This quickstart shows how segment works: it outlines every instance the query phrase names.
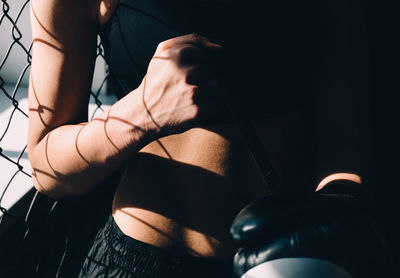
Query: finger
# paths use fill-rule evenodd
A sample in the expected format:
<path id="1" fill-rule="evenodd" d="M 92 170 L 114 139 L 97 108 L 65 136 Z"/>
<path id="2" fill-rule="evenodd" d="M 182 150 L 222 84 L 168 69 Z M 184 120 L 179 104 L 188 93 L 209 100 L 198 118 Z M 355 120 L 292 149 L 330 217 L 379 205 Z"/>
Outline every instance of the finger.
<path id="1" fill-rule="evenodd" d="M 195 92 L 193 96 L 193 101 L 196 105 L 200 105 L 200 106 L 206 103 L 215 103 L 220 104 L 224 103 L 223 95 L 221 94 L 216 85 L 216 81 L 215 80 L 211 80 L 209 81 L 203 82 L 203 83 L 195 88 Z"/>
<path id="2" fill-rule="evenodd" d="M 195 33 L 191 33 L 193 34 L 189 34 L 177 37 L 161 42 L 158 47 L 158 50 L 167 50 L 177 45 L 182 44 L 192 44 L 197 45 L 201 47 L 206 48 L 210 50 L 219 50 L 223 47 L 220 44 L 214 43 L 210 41 L 205 37 Z"/>
<path id="3" fill-rule="evenodd" d="M 180 44 L 169 49 L 169 56 L 171 60 L 175 61 L 175 62 L 180 68 L 191 67 L 189 66 L 204 64 L 204 55 L 202 50 L 198 47 L 194 45 L 190 44 Z"/>
<path id="4" fill-rule="evenodd" d="M 213 80 L 215 80 L 215 77 L 213 73 L 209 68 L 204 65 L 199 65 L 188 68 L 186 75 L 186 83 L 192 85 L 196 85 L 198 86 L 204 84 L 206 85 Z"/>

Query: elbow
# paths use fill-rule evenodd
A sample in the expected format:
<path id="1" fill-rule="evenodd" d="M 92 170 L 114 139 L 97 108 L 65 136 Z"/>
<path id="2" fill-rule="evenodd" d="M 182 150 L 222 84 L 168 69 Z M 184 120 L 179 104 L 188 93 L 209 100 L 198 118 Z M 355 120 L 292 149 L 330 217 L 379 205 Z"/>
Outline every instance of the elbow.
<path id="1" fill-rule="evenodd" d="M 40 193 L 50 198 L 57 200 L 68 196 L 68 194 L 62 192 L 62 187 L 63 187 L 62 183 L 53 179 L 48 176 L 42 171 L 34 165 L 32 165 L 32 176 L 33 184 L 36 190 Z"/>
<path id="2" fill-rule="evenodd" d="M 57 200 L 77 195 L 79 194 L 67 189 L 71 188 L 65 181 L 61 180 L 53 180 L 46 177 L 35 168 L 32 172 L 33 185 L 38 192 L 50 198 Z"/>
<path id="3" fill-rule="evenodd" d="M 65 189 L 69 188 L 65 183 L 65 179 L 59 174 L 54 171 L 45 163 L 46 159 L 35 152 L 35 147 L 29 144 L 28 145 L 28 155 L 29 159 L 32 169 L 32 176 L 33 184 L 36 190 L 40 193 L 44 195 L 53 199 L 59 199 L 73 195 L 72 193 Z"/>
<path id="4" fill-rule="evenodd" d="M 57 196 L 59 195 L 55 193 L 54 190 L 49 189 L 51 188 L 46 188 L 42 186 L 42 185 L 38 183 L 37 179 L 33 177 L 33 184 L 36 190 L 40 193 L 52 199 L 53 199 L 57 200 L 62 198 L 62 196 Z M 33 174 L 32 172 L 33 176 L 36 175 L 34 171 Z"/>
<path id="5" fill-rule="evenodd" d="M 44 179 L 41 177 L 44 175 L 45 171 L 41 170 L 42 166 L 40 162 L 44 160 L 40 156 L 39 158 L 35 151 L 35 145 L 28 141 L 28 143 L 27 148 L 29 161 L 31 165 L 32 171 L 32 177 L 33 185 L 38 192 L 51 198 L 55 198 L 54 194 L 50 188 L 52 187 L 47 184 L 47 183 L 48 182 L 44 183 Z"/>

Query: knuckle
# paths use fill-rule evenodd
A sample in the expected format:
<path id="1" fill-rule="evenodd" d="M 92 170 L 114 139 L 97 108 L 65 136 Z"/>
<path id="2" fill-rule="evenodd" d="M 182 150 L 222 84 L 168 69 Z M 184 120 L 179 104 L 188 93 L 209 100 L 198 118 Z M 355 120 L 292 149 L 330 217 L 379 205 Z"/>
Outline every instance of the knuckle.
<path id="1" fill-rule="evenodd" d="M 201 62 L 202 58 L 202 53 L 200 49 L 197 46 L 189 44 L 185 44 L 175 49 L 175 56 L 179 65 L 184 66 L 188 66 L 196 64 Z"/>
<path id="2" fill-rule="evenodd" d="M 189 91 L 192 97 L 193 98 L 194 98 L 198 95 L 199 91 L 199 87 L 197 86 L 190 86 Z"/>
<path id="3" fill-rule="evenodd" d="M 162 43 L 164 42 L 160 42 L 157 47 L 155 53 L 157 53 L 157 54 L 162 50 L 163 46 Z"/>
<path id="4" fill-rule="evenodd" d="M 195 42 L 200 40 L 200 35 L 197 33 L 192 33 L 190 37 L 192 41 L 196 41 Z"/>
<path id="5" fill-rule="evenodd" d="M 201 109 L 196 105 L 195 105 L 192 110 L 192 118 L 195 119 L 199 118 L 200 116 Z"/>
<path id="6" fill-rule="evenodd" d="M 191 99 L 192 100 L 190 100 L 192 104 L 198 105 L 199 101 L 200 93 L 199 93 L 200 91 L 198 86 L 191 86 L 191 87 L 188 93 Z"/>
<path id="7" fill-rule="evenodd" d="M 195 85 L 197 82 L 198 81 L 196 68 L 194 67 L 189 67 L 185 74 L 184 79 L 185 77 L 185 83 L 188 84 Z"/>
<path id="8" fill-rule="evenodd" d="M 164 50 L 167 48 L 168 41 L 163 41 L 158 44 L 156 49 L 156 53 Z"/>
<path id="9" fill-rule="evenodd" d="M 192 33 L 191 36 L 191 40 L 195 43 L 199 43 L 204 41 L 204 37 L 200 35 L 197 33 Z"/>
<path id="10" fill-rule="evenodd" d="M 196 46 L 192 44 L 184 44 L 180 49 L 180 53 L 184 55 L 190 55 L 197 54 L 201 53 L 200 49 Z"/>

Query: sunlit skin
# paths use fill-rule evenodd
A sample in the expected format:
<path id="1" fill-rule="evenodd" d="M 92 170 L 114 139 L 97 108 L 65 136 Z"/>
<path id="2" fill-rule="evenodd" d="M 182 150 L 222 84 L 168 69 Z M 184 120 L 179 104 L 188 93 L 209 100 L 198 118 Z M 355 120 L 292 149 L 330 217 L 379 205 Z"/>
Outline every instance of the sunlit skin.
<path id="1" fill-rule="evenodd" d="M 362 183 L 361 177 L 359 175 L 352 173 L 334 173 L 336 174 L 332 174 L 326 177 L 322 180 L 319 183 L 316 189 L 317 191 L 323 188 L 328 184 L 336 181 L 345 180 L 352 181 L 356 184 L 357 184 L 361 185 Z"/>
<path id="2" fill-rule="evenodd" d="M 219 93 L 212 76 L 196 75 L 202 67 L 203 48 L 217 54 L 223 46 L 211 42 L 206 38 L 193 34 L 172 39 L 160 43 L 149 65 L 141 85 L 90 122 L 87 117 L 89 95 L 95 61 L 97 26 L 105 24 L 118 4 L 117 0 L 102 1 L 98 0 L 31 0 L 31 18 L 33 38 L 33 54 L 29 93 L 29 127 L 28 150 L 33 170 L 34 185 L 39 191 L 54 198 L 80 194 L 89 190 L 108 177 L 125 162 L 126 170 L 114 197 L 112 213 L 117 224 L 125 234 L 153 245 L 196 256 L 224 258 L 231 258 L 234 251 L 229 234 L 229 227 L 233 218 L 244 205 L 268 193 L 243 143 L 236 127 L 231 124 L 201 126 L 204 122 L 218 110 Z M 301 132 L 299 115 L 295 114 L 252 122 L 272 162 L 282 177 L 282 189 L 305 183 L 300 153 L 286 151 L 301 149 Z M 340 177 L 360 182 L 359 176 L 346 175 Z M 189 62 L 180 60 L 188 56 L 192 58 Z M 320 187 L 330 182 L 320 183 Z"/>

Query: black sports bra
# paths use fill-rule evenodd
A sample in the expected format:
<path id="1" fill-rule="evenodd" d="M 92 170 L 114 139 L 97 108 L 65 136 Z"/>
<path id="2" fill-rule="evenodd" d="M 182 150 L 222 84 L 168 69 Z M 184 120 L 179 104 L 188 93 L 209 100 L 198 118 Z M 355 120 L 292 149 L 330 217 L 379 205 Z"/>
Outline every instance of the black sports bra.
<path id="1" fill-rule="evenodd" d="M 108 23 L 103 26 L 100 32 L 110 73 L 110 87 L 119 99 L 139 85 L 146 72 L 148 64 L 159 42 L 181 35 L 195 32 L 220 42 L 229 50 L 224 66 L 226 70 L 227 82 L 231 84 L 232 91 L 245 115 L 250 118 L 264 118 L 292 111 L 302 107 L 309 101 L 316 87 L 316 69 L 319 62 L 318 26 L 315 21 L 315 13 L 310 12 L 310 7 L 293 0 L 288 3 L 257 1 L 220 1 L 212 2 L 180 0 L 120 0 L 119 5 Z"/>

